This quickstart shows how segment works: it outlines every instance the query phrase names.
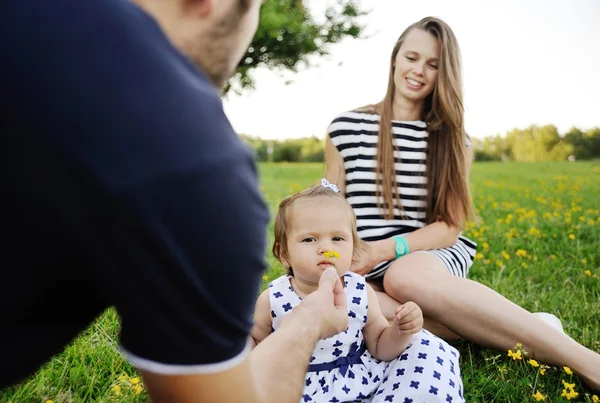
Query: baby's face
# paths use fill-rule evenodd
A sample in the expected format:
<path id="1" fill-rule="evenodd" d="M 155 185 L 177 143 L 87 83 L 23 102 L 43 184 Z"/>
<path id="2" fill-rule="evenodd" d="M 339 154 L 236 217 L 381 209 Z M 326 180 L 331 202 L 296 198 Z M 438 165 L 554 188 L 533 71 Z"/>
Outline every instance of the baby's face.
<path id="1" fill-rule="evenodd" d="M 342 199 L 335 197 L 320 196 L 311 198 L 296 200 L 290 209 L 290 230 L 288 234 L 288 254 L 289 258 L 287 265 L 293 268 L 295 278 L 299 281 L 305 281 L 309 283 L 317 283 L 323 271 L 330 266 L 334 266 L 340 276 L 347 272 L 350 268 L 353 252 L 352 221 L 352 214 L 351 207 Z"/>

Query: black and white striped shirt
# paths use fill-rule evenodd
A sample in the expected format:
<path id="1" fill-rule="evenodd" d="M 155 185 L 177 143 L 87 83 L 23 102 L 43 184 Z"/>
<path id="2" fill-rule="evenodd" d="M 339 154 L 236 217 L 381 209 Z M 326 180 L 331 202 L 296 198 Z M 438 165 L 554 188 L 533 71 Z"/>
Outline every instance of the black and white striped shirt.
<path id="1" fill-rule="evenodd" d="M 408 122 L 392 121 L 392 127 L 396 178 L 402 210 L 398 209 L 395 199 L 394 219 L 386 220 L 383 212 L 377 205 L 376 188 L 376 157 L 379 127 L 379 115 L 371 113 L 354 111 L 343 113 L 333 120 L 328 129 L 329 136 L 344 160 L 346 197 L 356 213 L 359 237 L 366 241 L 375 241 L 406 233 L 425 226 L 425 213 L 427 190 L 426 165 L 428 132 L 424 121 L 412 121 Z M 441 259 L 452 274 L 465 277 L 475 255 L 476 244 L 465 237 L 461 236 L 456 244 L 450 248 L 436 250 L 431 252 Z M 384 262 L 376 267 L 368 276 L 374 277 L 383 274 L 391 262 Z"/>

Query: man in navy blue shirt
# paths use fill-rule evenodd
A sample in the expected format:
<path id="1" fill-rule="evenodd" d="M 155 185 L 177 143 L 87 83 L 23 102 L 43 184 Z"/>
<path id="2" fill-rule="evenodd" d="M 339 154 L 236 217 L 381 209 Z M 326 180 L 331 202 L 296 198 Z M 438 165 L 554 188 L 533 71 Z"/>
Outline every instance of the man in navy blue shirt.
<path id="1" fill-rule="evenodd" d="M 0 348 L 0 388 L 18 382 L 59 352 L 109 306 L 115 306 L 122 319 L 120 344 L 125 355 L 141 372 L 153 400 L 175 402 L 295 402 L 299 399 L 304 373 L 315 342 L 343 330 L 347 323 L 344 294 L 339 279 L 330 270 L 323 275 L 320 290 L 304 300 L 279 330 L 249 354 L 251 314 L 263 269 L 268 211 L 258 191 L 257 175 L 250 151 L 238 140 L 223 111 L 219 90 L 234 72 L 257 27 L 260 0 L 137 0 L 137 4 L 124 0 L 7 0 L 0 8 L 1 83 L 4 106 L 0 112 L 2 197 L 0 207 L 2 267 L 0 271 L 0 311 L 3 327 Z"/>

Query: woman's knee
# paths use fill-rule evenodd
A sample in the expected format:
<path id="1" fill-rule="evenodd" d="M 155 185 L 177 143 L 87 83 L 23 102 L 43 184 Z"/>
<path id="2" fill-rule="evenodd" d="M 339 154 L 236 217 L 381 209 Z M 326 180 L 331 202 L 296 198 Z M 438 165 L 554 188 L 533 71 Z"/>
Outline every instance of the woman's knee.
<path id="1" fill-rule="evenodd" d="M 418 276 L 413 273 L 410 269 L 390 267 L 384 277 L 383 285 L 386 293 L 396 299 L 403 303 L 412 300 L 412 295 L 417 292 L 420 287 L 420 282 Z"/>
<path id="2" fill-rule="evenodd" d="M 430 268 L 425 264 L 417 264 L 420 262 L 404 262 L 396 261 L 390 266 L 385 275 L 383 281 L 384 290 L 388 294 L 401 302 L 412 301 L 418 302 L 419 298 L 426 298 L 430 292 L 434 283 L 432 281 L 436 277 L 440 275 L 434 268 Z"/>

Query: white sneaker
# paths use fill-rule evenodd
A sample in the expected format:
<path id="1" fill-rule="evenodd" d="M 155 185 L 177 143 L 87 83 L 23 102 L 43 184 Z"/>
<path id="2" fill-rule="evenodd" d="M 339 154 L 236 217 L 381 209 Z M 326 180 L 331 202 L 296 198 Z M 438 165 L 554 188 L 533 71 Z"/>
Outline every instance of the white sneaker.
<path id="1" fill-rule="evenodd" d="M 546 323 L 553 327 L 559 331 L 564 334 L 565 333 L 561 322 L 559 318 L 552 314 L 543 312 L 537 312 L 532 314 L 536 316 Z"/>

